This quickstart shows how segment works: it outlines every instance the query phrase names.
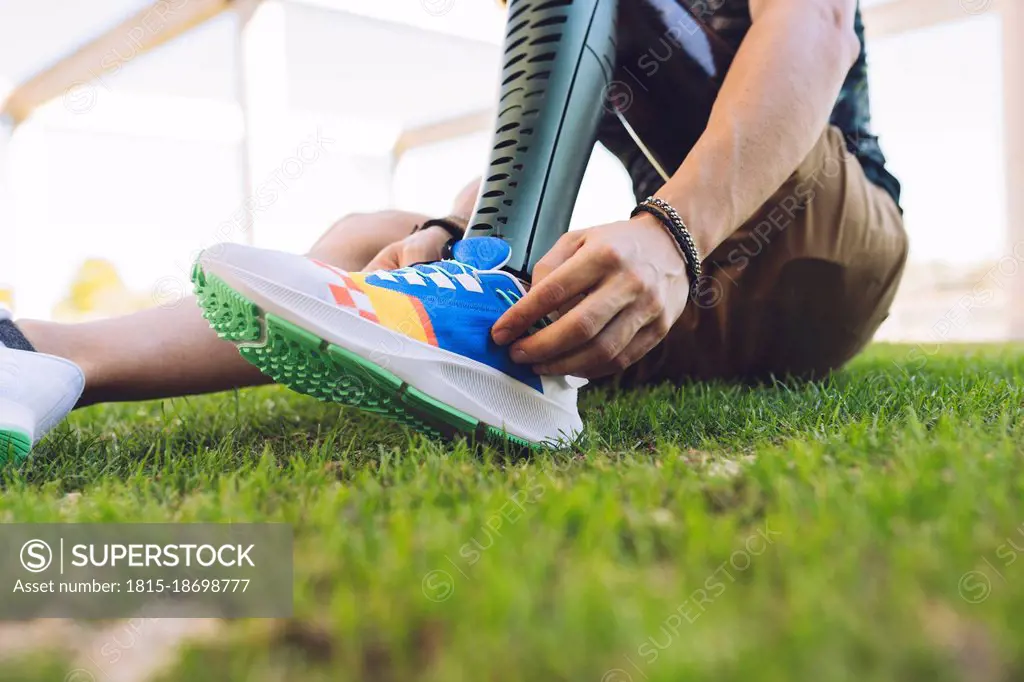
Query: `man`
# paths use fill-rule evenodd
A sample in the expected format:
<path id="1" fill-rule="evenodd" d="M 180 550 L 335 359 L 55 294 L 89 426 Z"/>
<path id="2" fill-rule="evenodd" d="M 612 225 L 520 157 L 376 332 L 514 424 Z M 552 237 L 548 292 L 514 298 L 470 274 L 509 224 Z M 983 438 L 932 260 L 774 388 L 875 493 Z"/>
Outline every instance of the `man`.
<path id="1" fill-rule="evenodd" d="M 229 245 L 208 250 L 199 260 L 195 281 L 205 316 L 229 344 L 215 338 L 190 304 L 79 326 L 0 321 L 0 343 L 25 349 L 0 356 L 17 378 L 0 382 L 0 418 L 0 429 L 23 453 L 65 409 L 82 370 L 85 391 L 79 405 L 221 390 L 265 381 L 253 367 L 302 392 L 370 409 L 441 436 L 464 433 L 530 443 L 570 439 L 580 431 L 574 376 L 634 384 L 699 379 L 755 379 L 772 375 L 820 376 L 842 365 L 864 346 L 887 314 L 908 254 L 896 183 L 871 132 L 863 33 L 857 0 L 623 0 L 618 10 L 617 65 L 599 65 L 610 86 L 599 138 L 627 165 L 638 199 L 653 193 L 682 218 L 674 225 L 652 212 L 563 235 L 550 249 L 520 248 L 544 241 L 543 227 L 502 229 L 493 218 L 512 203 L 514 171 L 531 152 L 523 141 L 524 114 L 502 110 L 497 143 L 473 213 L 475 188 L 467 188 L 452 209 L 505 238 L 463 239 L 444 262 L 454 221 L 415 230 L 427 217 L 397 212 L 347 218 L 333 227 L 311 250 L 311 259 Z M 539 110 L 558 99 L 516 84 L 540 76 L 553 90 L 586 77 L 587 49 L 601 61 L 588 32 L 580 63 L 570 62 L 573 79 L 558 80 L 566 59 L 544 49 L 582 25 L 592 32 L 603 5 L 595 0 L 593 16 L 572 15 L 569 2 L 554 0 L 542 3 L 511 2 L 502 98 L 538 94 Z M 548 191 L 545 202 L 574 198 L 568 162 L 546 166 L 541 176 L 573 196 Z M 682 229 L 690 236 L 704 268 L 697 282 L 692 255 L 676 237 Z M 525 77 L 519 63 L 555 64 Z M 29 347 L 59 359 L 25 361 Z M 559 138 L 548 134 L 545 149 L 554 157 Z M 522 284 L 532 266 L 532 289 Z"/>

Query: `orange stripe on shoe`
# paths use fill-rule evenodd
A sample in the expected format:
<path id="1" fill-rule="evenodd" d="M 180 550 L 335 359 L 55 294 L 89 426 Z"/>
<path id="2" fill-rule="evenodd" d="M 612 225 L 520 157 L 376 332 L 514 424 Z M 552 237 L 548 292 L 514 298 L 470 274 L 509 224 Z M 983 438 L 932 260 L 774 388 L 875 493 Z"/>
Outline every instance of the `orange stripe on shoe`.
<path id="1" fill-rule="evenodd" d="M 329 288 L 333 296 L 336 303 L 345 307 L 354 308 L 356 307 L 348 288 L 330 284 Z"/>
<path id="2" fill-rule="evenodd" d="M 419 300 L 404 293 L 373 285 L 364 281 L 369 273 L 350 273 L 349 277 L 353 280 L 353 287 L 365 292 L 373 312 L 379 320 L 379 324 L 410 338 L 430 344 L 430 337 L 421 317 L 414 305 Z M 431 328 L 430 335 L 434 334 Z"/>
<path id="3" fill-rule="evenodd" d="M 424 334 L 426 338 L 426 343 L 436 347 L 438 343 L 431 321 L 421 301 L 415 298 L 410 297 L 411 304 L 416 313 L 423 328 Z"/>
<path id="4" fill-rule="evenodd" d="M 371 285 L 366 283 L 366 277 L 371 273 L 351 273 L 338 271 L 346 285 L 359 291 L 364 292 L 374 287 Z"/>
<path id="5" fill-rule="evenodd" d="M 381 325 L 414 339 L 436 347 L 438 343 L 431 321 L 419 299 L 403 293 L 368 284 L 365 278 L 371 273 L 351 273 L 343 271 L 321 262 L 313 260 L 315 264 L 331 271 L 342 280 L 343 286 L 329 285 L 337 304 L 355 309 L 360 317 Z M 368 310 L 353 297 L 352 292 L 362 295 L 361 300 L 369 300 L 371 310 Z"/>

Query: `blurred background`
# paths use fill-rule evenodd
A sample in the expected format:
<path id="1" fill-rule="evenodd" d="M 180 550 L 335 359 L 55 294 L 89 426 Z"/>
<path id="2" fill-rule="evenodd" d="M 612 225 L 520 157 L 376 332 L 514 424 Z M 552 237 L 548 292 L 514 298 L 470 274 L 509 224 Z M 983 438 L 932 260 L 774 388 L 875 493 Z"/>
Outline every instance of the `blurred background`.
<path id="1" fill-rule="evenodd" d="M 188 292 L 188 270 L 197 250 L 225 239 L 302 252 L 334 221 L 349 213 L 394 207 L 444 215 L 457 191 L 479 174 L 486 159 L 504 17 L 496 0 L 0 0 L 0 142 L 0 300 L 22 316 L 79 320 L 174 302 Z M 879 338 L 909 341 L 988 341 L 1024 337 L 1024 271 L 1024 206 L 1024 11 L 1021 0 L 865 0 L 875 130 L 904 189 L 904 206 L 912 244 L 911 262 L 901 295 Z M 626 175 L 600 147 L 593 156 L 572 223 L 578 228 L 624 217 L 633 205 Z"/>

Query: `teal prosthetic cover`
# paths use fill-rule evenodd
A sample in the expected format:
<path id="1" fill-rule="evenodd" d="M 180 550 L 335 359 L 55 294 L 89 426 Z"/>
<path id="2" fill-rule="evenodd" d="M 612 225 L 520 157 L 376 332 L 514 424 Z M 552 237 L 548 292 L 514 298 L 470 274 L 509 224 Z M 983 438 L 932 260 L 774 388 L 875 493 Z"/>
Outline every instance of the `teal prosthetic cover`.
<path id="1" fill-rule="evenodd" d="M 596 139 L 606 88 L 613 77 L 615 53 L 614 35 L 618 0 L 510 0 L 500 90 L 491 159 L 485 171 L 468 237 L 491 235 L 503 237 L 511 246 L 512 256 L 507 268 L 527 278 L 536 263 L 567 230 L 580 185 Z"/>

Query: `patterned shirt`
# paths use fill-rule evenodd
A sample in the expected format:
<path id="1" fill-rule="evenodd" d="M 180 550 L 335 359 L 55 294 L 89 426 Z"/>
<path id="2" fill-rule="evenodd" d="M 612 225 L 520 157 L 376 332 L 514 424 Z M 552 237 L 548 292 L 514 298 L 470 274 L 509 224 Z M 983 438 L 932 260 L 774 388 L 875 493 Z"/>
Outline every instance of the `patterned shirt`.
<path id="1" fill-rule="evenodd" d="M 855 30 L 860 42 L 860 52 L 854 65 L 848 73 L 829 121 L 844 134 L 848 150 L 859 160 L 867 178 L 875 184 L 888 192 L 898 204 L 900 196 L 900 182 L 886 170 L 886 160 L 879 145 L 877 137 L 871 133 L 871 120 L 864 27 L 858 2 L 855 20 Z M 679 0 L 736 50 L 752 24 L 748 0 Z"/>

